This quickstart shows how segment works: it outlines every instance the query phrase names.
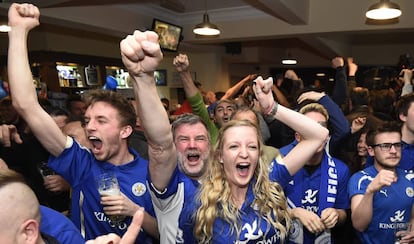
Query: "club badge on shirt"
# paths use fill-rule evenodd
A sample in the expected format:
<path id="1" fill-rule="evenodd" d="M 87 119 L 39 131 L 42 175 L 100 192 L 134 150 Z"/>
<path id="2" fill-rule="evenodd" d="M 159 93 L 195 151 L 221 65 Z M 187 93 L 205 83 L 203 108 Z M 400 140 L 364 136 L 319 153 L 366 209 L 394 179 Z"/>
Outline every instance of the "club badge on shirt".
<path id="1" fill-rule="evenodd" d="M 406 195 L 411 198 L 414 196 L 414 191 L 412 187 L 407 187 L 406 190 Z"/>
<path id="2" fill-rule="evenodd" d="M 132 187 L 132 191 L 134 195 L 139 197 L 140 196 L 144 195 L 146 191 L 146 187 L 145 184 L 141 183 L 142 182 L 139 182 L 135 183 Z"/>

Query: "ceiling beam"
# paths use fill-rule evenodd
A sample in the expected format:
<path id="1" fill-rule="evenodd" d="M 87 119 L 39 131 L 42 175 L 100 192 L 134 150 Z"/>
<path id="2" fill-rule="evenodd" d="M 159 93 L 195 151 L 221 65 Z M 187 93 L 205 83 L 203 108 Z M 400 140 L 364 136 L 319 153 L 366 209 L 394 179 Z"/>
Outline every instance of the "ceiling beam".
<path id="1" fill-rule="evenodd" d="M 263 11 L 290 24 L 295 25 L 301 25 L 308 24 L 309 18 L 309 0 L 247 0 L 245 1 L 254 7 Z"/>

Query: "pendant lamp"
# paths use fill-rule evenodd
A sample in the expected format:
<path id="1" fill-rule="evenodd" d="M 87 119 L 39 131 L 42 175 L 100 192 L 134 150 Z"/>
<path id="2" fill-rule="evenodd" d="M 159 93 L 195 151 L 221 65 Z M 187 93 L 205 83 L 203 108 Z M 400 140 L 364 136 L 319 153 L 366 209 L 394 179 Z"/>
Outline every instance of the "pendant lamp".
<path id="1" fill-rule="evenodd" d="M 193 29 L 193 33 L 200 36 L 217 36 L 221 33 L 219 28 L 214 24 L 210 22 L 208 12 L 207 14 L 206 0 L 204 2 L 205 8 L 205 12 L 203 15 L 203 22 L 196 25 Z"/>
<path id="2" fill-rule="evenodd" d="M 381 20 L 394 19 L 399 17 L 402 13 L 398 4 L 394 3 L 389 0 L 380 0 L 380 2 L 372 5 L 368 10 L 366 13 L 366 17 L 370 19 Z"/>

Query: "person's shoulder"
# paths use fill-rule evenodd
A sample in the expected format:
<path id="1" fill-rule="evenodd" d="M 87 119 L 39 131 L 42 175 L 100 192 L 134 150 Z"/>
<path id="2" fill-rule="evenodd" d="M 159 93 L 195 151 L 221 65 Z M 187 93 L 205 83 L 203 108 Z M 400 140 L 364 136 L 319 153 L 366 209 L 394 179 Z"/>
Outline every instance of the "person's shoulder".
<path id="1" fill-rule="evenodd" d="M 52 209 L 45 206 L 40 205 L 41 220 L 40 227 L 41 232 L 50 236 L 59 241 L 58 243 L 69 243 L 74 240 L 79 241 L 84 241 L 79 231 L 73 223 L 68 217 L 57 211 Z M 54 241 L 49 243 L 55 243 Z"/>
<path id="2" fill-rule="evenodd" d="M 45 233 L 41 232 L 41 236 L 45 243 L 52 244 L 61 244 L 57 239 Z"/>
<path id="3" fill-rule="evenodd" d="M 57 211 L 48 207 L 41 205 L 40 206 L 41 220 L 46 222 L 46 221 L 52 224 L 53 226 L 53 223 L 68 224 L 66 225 L 72 226 L 72 223 L 68 217 Z M 77 228 L 74 226 L 73 224 L 73 228 Z M 59 221 L 57 222 L 54 221 Z"/>
<path id="4" fill-rule="evenodd" d="M 363 177 L 367 179 L 371 179 L 372 180 L 378 173 L 374 166 L 370 166 L 368 167 L 367 167 L 354 173 L 351 177 L 351 179 L 356 178 L 361 178 Z"/>

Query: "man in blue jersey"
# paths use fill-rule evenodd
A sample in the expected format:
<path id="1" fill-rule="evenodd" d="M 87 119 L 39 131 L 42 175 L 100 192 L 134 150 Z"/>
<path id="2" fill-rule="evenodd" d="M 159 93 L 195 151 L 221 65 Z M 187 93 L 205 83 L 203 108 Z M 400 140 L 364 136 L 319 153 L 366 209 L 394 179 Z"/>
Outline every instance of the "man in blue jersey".
<path id="1" fill-rule="evenodd" d="M 128 147 L 127 140 L 131 134 L 135 125 L 136 119 L 135 111 L 128 101 L 119 94 L 113 92 L 100 90 L 89 92 L 86 103 L 87 107 L 85 114 L 85 128 L 92 148 L 88 149 L 80 145 L 71 137 L 65 136 L 53 120 L 39 105 L 32 79 L 28 58 L 27 47 L 27 40 L 28 32 L 39 24 L 39 9 L 31 4 L 12 4 L 9 9 L 9 23 L 13 29 L 9 33 L 8 73 L 11 93 L 14 107 L 29 125 L 35 135 L 51 155 L 48 166 L 65 178 L 72 185 L 72 209 L 71 218 L 86 240 L 112 232 L 122 235 L 126 230 L 134 214 L 139 207 L 144 207 L 147 213 L 142 226 L 143 230 L 136 242 L 143 243 L 152 243 L 153 239 L 150 235 L 157 237 L 158 233 L 155 219 L 149 215 L 154 215 L 151 199 L 146 187 L 146 179 L 148 167 L 148 162 L 140 157 L 134 150 Z M 95 178 L 103 172 L 115 173 L 119 181 L 121 194 L 112 196 L 100 196 L 96 186 Z M 125 216 L 124 220 L 117 224 L 112 223 L 109 216 L 118 215 Z"/>
<path id="2" fill-rule="evenodd" d="M 368 146 L 368 152 L 374 159 L 374 165 L 366 168 L 352 175 L 348 185 L 348 190 L 351 201 L 352 223 L 363 243 L 394 243 L 395 236 L 394 231 L 395 226 L 400 222 L 410 222 L 414 225 L 414 214 L 413 210 L 414 196 L 414 185 L 412 181 L 413 174 L 397 167 L 400 161 L 402 144 L 400 128 L 396 123 L 388 122 L 367 133 L 366 141 Z M 412 243 L 414 240 L 414 232 L 411 232 L 402 238 L 400 243 Z"/>
<path id="3" fill-rule="evenodd" d="M 292 208 L 291 212 L 294 219 L 294 227 L 291 231 L 290 240 L 291 243 L 304 243 L 304 244 L 332 242 L 331 229 L 337 225 L 342 225 L 345 221 L 347 216 L 346 211 L 349 207 L 349 200 L 347 196 L 347 185 L 350 174 L 347 166 L 341 161 L 333 157 L 328 153 L 323 144 L 319 149 L 293 177 L 293 179 L 285 188 L 285 193 L 288 199 L 288 204 Z M 299 112 L 321 124 L 327 127 L 329 116 L 328 112 L 321 104 L 315 103 L 309 103 L 301 108 Z M 284 156 L 302 140 L 301 134 L 295 133 L 296 141 L 280 149 L 280 151 Z"/>

